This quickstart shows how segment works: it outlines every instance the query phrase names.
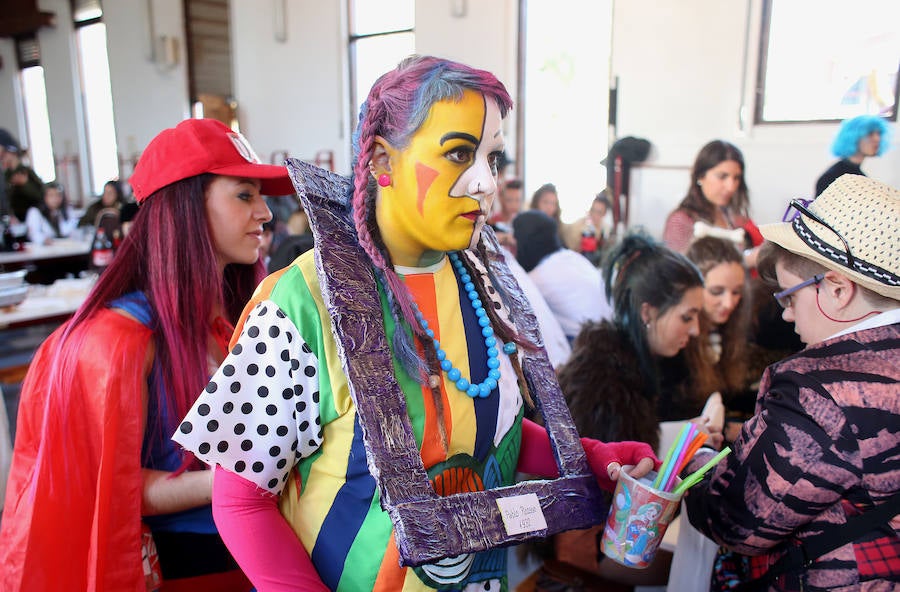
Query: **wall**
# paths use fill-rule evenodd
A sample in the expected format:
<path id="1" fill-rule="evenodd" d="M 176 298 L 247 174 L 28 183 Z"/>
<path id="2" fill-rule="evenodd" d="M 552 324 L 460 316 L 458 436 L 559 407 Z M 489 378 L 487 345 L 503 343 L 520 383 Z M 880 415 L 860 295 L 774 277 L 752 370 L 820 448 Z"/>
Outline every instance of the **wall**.
<path id="1" fill-rule="evenodd" d="M 336 170 L 346 174 L 350 169 L 350 120 L 349 92 L 346 76 L 346 21 L 342 2 L 319 2 L 312 0 L 294 0 L 287 3 L 287 39 L 284 43 L 274 40 L 271 6 L 233 0 L 231 4 L 235 87 L 242 128 L 262 159 L 270 160 L 274 153 L 287 150 L 293 157 L 312 159 L 319 150 L 333 150 Z M 416 52 L 459 60 L 495 72 L 512 92 L 515 88 L 516 0 L 497 2 L 468 2 L 466 14 L 461 17 L 452 17 L 449 2 L 436 3 L 432 0 L 418 0 L 416 4 Z M 505 134 L 514 137 L 514 120 L 510 119 Z"/>
<path id="2" fill-rule="evenodd" d="M 342 14 L 342 2 L 323 2 L 315 0 L 288 0 L 286 12 L 287 39 L 284 43 L 276 42 L 273 32 L 272 3 L 231 1 L 233 73 L 241 127 L 262 160 L 269 161 L 273 152 L 287 150 L 295 158 L 312 159 L 319 150 L 334 151 L 336 170 L 346 173 L 349 169 L 349 134 L 346 121 L 348 117 L 344 70 L 346 29 Z"/>
<path id="3" fill-rule="evenodd" d="M 110 73 L 119 153 L 128 158 L 138 154 L 160 130 L 173 126 L 190 115 L 189 106 L 183 7 L 181 0 L 117 0 L 103 3 L 109 56 Z M 175 65 L 164 65 L 157 51 L 158 60 L 153 62 L 150 35 L 151 28 L 157 38 L 164 36 L 175 37 L 178 49 L 178 59 Z"/>
<path id="4" fill-rule="evenodd" d="M 497 0 L 485 1 L 471 0 L 460 2 L 449 0 L 416 0 L 416 51 L 421 54 L 433 55 L 459 61 L 491 72 L 504 84 L 518 105 L 516 94 L 517 84 L 518 0 Z M 503 132 L 507 143 L 507 152 L 512 158 L 515 154 L 516 130 L 514 112 L 505 120 Z M 465 14 L 457 17 L 451 14 L 452 5 L 466 6 Z"/>
<path id="5" fill-rule="evenodd" d="M 816 179 L 835 159 L 827 152 L 838 124 L 779 124 L 757 125 L 752 124 L 752 93 L 756 83 L 761 0 L 722 2 L 718 0 L 682 0 L 676 3 L 661 3 L 650 0 L 629 0 L 615 2 L 612 71 L 619 79 L 618 137 L 632 135 L 647 138 L 654 146 L 647 168 L 637 168 L 632 175 L 632 223 L 641 222 L 652 232 L 660 234 L 667 213 L 674 208 L 686 192 L 691 164 L 700 146 L 717 137 L 731 142 L 743 150 L 754 218 L 759 223 L 780 221 L 789 198 L 811 196 Z M 896 147 L 882 157 L 865 160 L 864 169 L 872 176 L 894 186 L 900 186 L 900 149 Z M 742 130 L 738 121 L 743 98 L 748 109 L 747 124 Z"/>

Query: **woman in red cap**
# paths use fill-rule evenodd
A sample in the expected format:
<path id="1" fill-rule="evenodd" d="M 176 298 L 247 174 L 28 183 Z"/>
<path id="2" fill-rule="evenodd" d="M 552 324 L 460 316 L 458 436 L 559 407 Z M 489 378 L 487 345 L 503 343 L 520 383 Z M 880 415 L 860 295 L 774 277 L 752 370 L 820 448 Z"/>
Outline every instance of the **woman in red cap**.
<path id="1" fill-rule="evenodd" d="M 39 348 L 23 385 L 18 418 L 16 443 L 0 534 L 0 567 L 5 590 L 248 590 L 250 586 L 222 542 L 213 523 L 210 506 L 212 473 L 175 447 L 169 437 L 225 355 L 232 326 L 265 270 L 257 258 L 263 224 L 272 218 L 263 196 L 293 192 L 285 167 L 261 164 L 244 138 L 215 120 L 188 120 L 160 133 L 146 148 L 130 181 L 140 208 L 116 256 L 78 311 Z"/>

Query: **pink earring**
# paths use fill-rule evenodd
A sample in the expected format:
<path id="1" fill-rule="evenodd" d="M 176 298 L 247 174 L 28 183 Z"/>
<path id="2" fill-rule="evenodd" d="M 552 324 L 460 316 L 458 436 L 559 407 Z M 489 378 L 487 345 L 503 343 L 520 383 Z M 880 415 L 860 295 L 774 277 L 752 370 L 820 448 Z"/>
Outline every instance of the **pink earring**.
<path id="1" fill-rule="evenodd" d="M 382 174 L 377 178 L 377 182 L 380 187 L 387 187 L 391 185 L 391 177 L 387 174 Z"/>

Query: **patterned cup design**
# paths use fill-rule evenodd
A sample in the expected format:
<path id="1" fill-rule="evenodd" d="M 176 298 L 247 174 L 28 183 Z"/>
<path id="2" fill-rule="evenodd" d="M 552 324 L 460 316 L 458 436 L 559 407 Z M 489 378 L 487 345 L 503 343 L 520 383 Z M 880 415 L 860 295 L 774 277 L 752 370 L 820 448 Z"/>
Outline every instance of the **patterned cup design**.
<path id="1" fill-rule="evenodd" d="M 652 488 L 657 473 L 651 472 L 637 481 L 623 470 L 618 481 L 601 541 L 601 550 L 608 557 L 626 566 L 638 569 L 646 568 L 652 561 L 665 533 L 667 527 L 676 514 L 682 496 Z"/>

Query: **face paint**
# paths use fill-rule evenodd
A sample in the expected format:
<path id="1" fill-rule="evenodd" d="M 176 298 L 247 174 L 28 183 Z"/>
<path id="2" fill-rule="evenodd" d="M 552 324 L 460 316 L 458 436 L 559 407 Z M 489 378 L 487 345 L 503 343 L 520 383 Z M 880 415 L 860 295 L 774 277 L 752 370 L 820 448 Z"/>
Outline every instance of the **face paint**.
<path id="1" fill-rule="evenodd" d="M 389 157 L 388 170 L 392 180 L 391 186 L 381 189 L 376 206 L 376 220 L 394 264 L 410 266 L 428 265 L 440 259 L 445 252 L 464 249 L 476 245 L 497 187 L 497 163 L 504 146 L 501 127 L 502 119 L 496 102 L 474 91 L 465 91 L 460 101 L 446 99 L 433 105 L 424 123 L 412 137 L 407 148 L 398 150 L 381 141 Z"/>

